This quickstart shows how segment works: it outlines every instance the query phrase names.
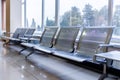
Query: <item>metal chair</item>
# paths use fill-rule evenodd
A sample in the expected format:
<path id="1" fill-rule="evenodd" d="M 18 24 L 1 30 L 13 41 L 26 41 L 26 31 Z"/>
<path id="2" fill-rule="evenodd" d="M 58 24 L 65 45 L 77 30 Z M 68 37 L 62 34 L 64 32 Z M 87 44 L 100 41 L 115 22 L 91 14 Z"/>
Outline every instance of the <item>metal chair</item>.
<path id="1" fill-rule="evenodd" d="M 35 50 L 48 53 L 51 53 L 51 49 L 50 49 L 53 45 L 54 39 L 58 31 L 58 27 L 46 27 L 41 37 L 40 42 L 39 44 L 25 43 L 21 43 L 21 45 L 26 46 L 27 48 L 31 48 L 35 49 L 31 52 L 30 53 L 30 54 L 26 56 L 26 58 L 34 52 Z M 24 50 L 25 50 L 25 49 L 24 48 Z M 23 51 L 23 50 L 22 49 L 22 51 Z"/>
<path id="2" fill-rule="evenodd" d="M 58 56 L 66 58 L 72 60 L 79 62 L 88 61 L 92 61 L 93 59 L 94 54 L 98 53 L 98 49 L 100 44 L 108 44 L 110 41 L 112 35 L 113 29 L 113 27 L 85 27 L 87 28 L 83 28 L 83 29 L 78 42 L 76 43 L 78 43 L 76 51 L 74 53 L 70 54 L 68 52 L 64 52 L 64 55 L 63 52 L 61 52 L 55 51 L 53 54 Z M 100 51 L 104 51 L 103 52 L 107 49 L 104 48 Z M 66 48 L 63 46 L 62 46 L 62 47 Z"/>
<path id="3" fill-rule="evenodd" d="M 3 45 L 7 45 L 11 43 L 12 44 L 17 43 L 18 40 L 19 42 L 19 37 L 25 36 L 24 35 L 27 30 L 26 28 L 17 28 L 14 33 L 13 32 L 11 37 L 6 37 L 8 36 L 5 37 L 6 41 Z M 12 33 L 6 33 L 10 35 Z"/>
<path id="4" fill-rule="evenodd" d="M 79 27 L 62 27 L 56 41 L 56 43 L 53 48 L 54 48 L 53 55 L 54 55 L 66 58 L 66 56 L 72 55 L 74 50 L 74 46 L 78 33 L 79 35 L 79 30 L 81 33 L 81 28 Z"/>

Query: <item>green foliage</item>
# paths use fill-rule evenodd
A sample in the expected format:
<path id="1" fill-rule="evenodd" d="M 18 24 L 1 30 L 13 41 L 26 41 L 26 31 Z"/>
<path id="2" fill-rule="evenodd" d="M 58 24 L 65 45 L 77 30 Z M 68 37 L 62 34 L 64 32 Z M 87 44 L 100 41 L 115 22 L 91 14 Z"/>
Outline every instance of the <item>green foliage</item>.
<path id="1" fill-rule="evenodd" d="M 47 18 L 46 22 L 46 26 L 54 26 L 55 25 L 55 21 L 54 20 L 50 20 Z"/>
<path id="2" fill-rule="evenodd" d="M 108 8 L 107 6 L 103 6 L 100 10 L 101 11 L 99 11 L 95 9 L 93 10 L 91 5 L 90 4 L 86 4 L 83 10 L 83 15 L 81 15 L 81 13 L 79 9 L 80 8 L 78 8 L 74 6 L 70 8 L 72 9 L 64 13 L 60 19 L 60 26 L 77 26 L 81 25 L 88 26 L 94 26 L 103 25 L 107 25 L 108 17 Z M 116 19 L 114 19 L 116 23 L 114 23 L 119 25 L 117 26 L 120 26 L 120 16 L 119 18 L 117 15 L 120 14 L 120 10 L 118 14 L 118 12 L 117 10 L 115 17 L 114 15 L 114 18 Z M 46 24 L 47 26 L 51 26 L 55 25 L 55 21 L 53 20 L 49 20 L 47 17 Z M 116 21 L 116 20 L 119 21 L 118 23 Z"/>
<path id="3" fill-rule="evenodd" d="M 113 24 L 117 26 L 118 27 L 120 27 L 120 6 L 116 6 L 115 12 L 114 15 Z"/>
<path id="4" fill-rule="evenodd" d="M 81 25 L 82 24 L 81 20 L 82 22 L 81 17 L 81 13 L 79 12 L 79 8 L 75 7 L 72 7 L 71 10 L 71 25 L 74 26 Z"/>
<path id="5" fill-rule="evenodd" d="M 95 21 L 95 25 L 107 25 L 108 17 L 108 7 L 107 6 L 103 6 L 100 10 L 101 11 L 95 10 L 94 11 L 94 15 Z"/>
<path id="6" fill-rule="evenodd" d="M 107 6 L 103 6 L 100 10 L 99 12 L 99 16 L 103 16 L 105 20 L 108 20 L 108 7 Z"/>
<path id="7" fill-rule="evenodd" d="M 84 25 L 89 26 L 93 26 L 94 24 L 94 11 L 92 10 L 92 6 L 90 4 L 86 4 L 83 10 L 83 20 L 87 23 Z"/>
<path id="8" fill-rule="evenodd" d="M 115 9 L 115 12 L 113 18 L 113 25 L 117 26 L 115 27 L 120 27 L 120 5 L 117 5 Z M 115 29 L 114 34 L 119 35 L 120 35 L 120 28 L 116 28 L 118 29 Z"/>
<path id="9" fill-rule="evenodd" d="M 72 7 L 70 11 L 64 13 L 64 15 L 62 17 L 60 25 L 63 26 L 76 26 L 81 24 L 82 23 L 81 20 L 81 13 L 79 12 L 79 8 L 78 8 L 74 6 L 75 7 Z"/>
<path id="10" fill-rule="evenodd" d="M 60 24 L 62 26 L 69 26 L 70 25 L 69 21 L 70 23 L 70 11 L 67 12 L 66 11 L 62 17 L 62 20 Z"/>

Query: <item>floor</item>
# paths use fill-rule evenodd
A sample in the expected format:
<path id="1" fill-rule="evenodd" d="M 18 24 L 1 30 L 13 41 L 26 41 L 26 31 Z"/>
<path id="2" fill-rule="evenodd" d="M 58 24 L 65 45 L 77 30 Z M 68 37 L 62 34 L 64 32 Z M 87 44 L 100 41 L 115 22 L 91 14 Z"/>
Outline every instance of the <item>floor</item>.
<path id="1" fill-rule="evenodd" d="M 79 66 L 74 65 L 66 62 L 65 60 L 52 56 L 48 56 L 44 55 L 34 54 L 29 57 L 28 56 L 28 60 L 25 60 L 25 57 L 23 55 L 19 55 L 17 51 L 8 47 L 3 47 L 2 44 L 4 43 L 0 42 L 0 80 L 98 80 L 100 74 L 86 69 Z M 107 78 L 104 80 L 112 80 L 114 79 Z M 23 54 L 27 53 L 29 51 L 24 51 Z"/>

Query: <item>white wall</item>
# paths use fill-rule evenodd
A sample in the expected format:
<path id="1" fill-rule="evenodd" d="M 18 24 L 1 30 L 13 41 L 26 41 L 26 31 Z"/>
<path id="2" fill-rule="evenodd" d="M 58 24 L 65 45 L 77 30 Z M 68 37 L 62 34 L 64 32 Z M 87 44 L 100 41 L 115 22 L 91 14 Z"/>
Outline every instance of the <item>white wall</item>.
<path id="1" fill-rule="evenodd" d="M 1 34 L 2 29 L 1 31 L 2 28 L 2 8 L 1 10 L 2 5 L 1 0 L 0 1 L 0 36 Z"/>
<path id="2" fill-rule="evenodd" d="M 22 19 L 21 14 L 22 14 L 21 10 L 22 12 L 21 7 L 22 9 L 21 5 L 21 1 L 23 0 L 10 0 L 10 31 L 13 32 L 17 27 L 21 27 Z"/>

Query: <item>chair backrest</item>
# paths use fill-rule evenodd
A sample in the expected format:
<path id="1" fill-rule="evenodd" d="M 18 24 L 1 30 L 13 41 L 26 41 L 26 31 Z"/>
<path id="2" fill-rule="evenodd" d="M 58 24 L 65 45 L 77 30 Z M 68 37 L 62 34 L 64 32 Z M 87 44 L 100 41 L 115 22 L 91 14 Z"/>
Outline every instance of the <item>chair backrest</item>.
<path id="1" fill-rule="evenodd" d="M 80 55 L 84 55 L 89 57 L 93 57 L 95 53 L 96 55 L 98 47 L 100 44 L 108 44 L 110 41 L 112 35 L 113 29 L 113 27 L 90 27 L 88 28 L 84 28 L 79 40 L 78 48 L 77 49 L 77 53 L 82 54 Z M 106 49 L 102 49 L 103 51 Z"/>
<path id="2" fill-rule="evenodd" d="M 26 31 L 24 36 L 30 38 L 28 37 L 32 37 L 30 36 L 34 33 L 35 29 L 33 28 L 28 28 L 28 30 Z"/>
<path id="3" fill-rule="evenodd" d="M 44 46 L 51 47 L 53 46 L 53 40 L 55 36 L 56 32 L 57 34 L 58 28 L 59 27 L 46 27 L 42 35 L 40 40 L 40 44 Z"/>
<path id="4" fill-rule="evenodd" d="M 22 28 L 17 28 L 14 33 L 13 32 L 12 38 L 18 38 L 19 36 L 20 31 L 21 33 Z"/>
<path id="5" fill-rule="evenodd" d="M 24 37 L 25 34 L 28 29 L 26 28 L 21 28 L 18 34 L 19 34 L 19 37 Z"/>
<path id="6" fill-rule="evenodd" d="M 55 48 L 59 50 L 60 50 L 68 52 L 72 52 L 74 48 L 74 43 L 78 34 L 78 33 L 80 29 L 80 27 L 61 27 L 60 31 L 57 38 L 56 43 L 54 47 Z"/>

